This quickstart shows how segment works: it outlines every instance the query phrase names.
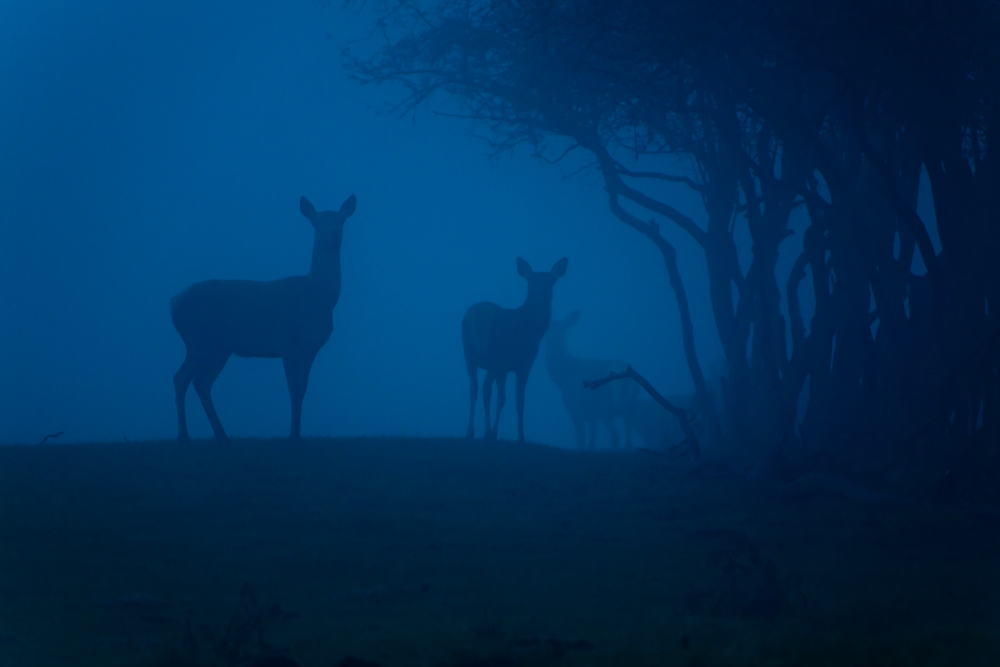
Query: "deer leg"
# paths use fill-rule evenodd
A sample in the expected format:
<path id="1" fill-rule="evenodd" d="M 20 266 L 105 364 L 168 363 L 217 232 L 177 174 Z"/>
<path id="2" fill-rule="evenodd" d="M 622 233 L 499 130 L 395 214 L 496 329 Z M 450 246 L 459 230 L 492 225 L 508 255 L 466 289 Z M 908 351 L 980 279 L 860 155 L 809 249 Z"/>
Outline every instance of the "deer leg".
<path id="1" fill-rule="evenodd" d="M 485 379 L 483 383 L 483 389 L 482 393 L 485 416 L 485 440 L 491 440 L 496 438 L 496 433 L 492 432 L 491 428 L 490 411 L 490 405 L 492 397 L 492 385 L 495 379 L 494 375 L 491 371 L 487 371 Z"/>
<path id="2" fill-rule="evenodd" d="M 185 401 L 187 389 L 194 377 L 193 363 L 191 361 L 190 355 L 188 355 L 180 368 L 174 376 L 175 398 L 178 422 L 178 441 L 183 443 L 190 441 L 186 423 L 186 418 Z"/>
<path id="3" fill-rule="evenodd" d="M 573 423 L 576 434 L 577 439 L 578 447 L 581 450 L 585 449 L 585 437 L 583 421 L 580 419 L 574 419 Z"/>
<path id="4" fill-rule="evenodd" d="M 631 409 L 628 409 L 623 416 L 623 421 L 625 432 L 625 448 L 632 448 L 633 415 Z"/>
<path id="5" fill-rule="evenodd" d="M 516 404 L 518 427 L 518 432 L 517 441 L 522 444 L 525 440 L 523 425 L 524 397 L 525 389 L 528 376 L 530 369 L 522 371 L 516 372 Z"/>
<path id="6" fill-rule="evenodd" d="M 220 442 L 226 442 L 228 438 L 215 410 L 211 395 L 212 386 L 228 360 L 229 354 L 217 357 L 203 367 L 193 379 L 193 384 L 212 427 L 216 440 Z"/>
<path id="7" fill-rule="evenodd" d="M 498 439 L 498 431 L 500 416 L 506 401 L 506 396 L 507 372 L 497 376 L 496 382 L 497 392 L 497 401 L 496 410 L 493 428 L 494 439 Z"/>
<path id="8" fill-rule="evenodd" d="M 294 442 L 301 442 L 300 428 L 302 403 L 306 392 L 309 374 L 315 357 L 315 353 L 300 356 L 284 357 L 283 361 L 291 402 L 291 415 L 290 440 Z"/>
<path id="9" fill-rule="evenodd" d="M 475 368 L 469 368 L 470 382 L 469 395 L 470 399 L 469 420 L 466 437 L 471 440 L 474 436 L 474 417 L 476 402 L 478 391 L 478 370 Z"/>
<path id="10" fill-rule="evenodd" d="M 604 421 L 605 427 L 607 431 L 613 448 L 617 448 L 619 445 L 619 435 L 617 427 L 616 420 L 613 418 Z"/>

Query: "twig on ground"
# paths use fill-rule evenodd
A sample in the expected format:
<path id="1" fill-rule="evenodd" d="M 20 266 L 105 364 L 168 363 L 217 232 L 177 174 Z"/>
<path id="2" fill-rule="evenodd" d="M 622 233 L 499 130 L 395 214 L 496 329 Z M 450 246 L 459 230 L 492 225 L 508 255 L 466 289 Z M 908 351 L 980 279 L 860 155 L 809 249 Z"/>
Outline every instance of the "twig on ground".
<path id="1" fill-rule="evenodd" d="M 65 431 L 61 431 L 56 433 L 47 435 L 36 445 L 39 446 L 43 445 L 50 439 L 54 439 L 58 438 L 65 433 Z"/>

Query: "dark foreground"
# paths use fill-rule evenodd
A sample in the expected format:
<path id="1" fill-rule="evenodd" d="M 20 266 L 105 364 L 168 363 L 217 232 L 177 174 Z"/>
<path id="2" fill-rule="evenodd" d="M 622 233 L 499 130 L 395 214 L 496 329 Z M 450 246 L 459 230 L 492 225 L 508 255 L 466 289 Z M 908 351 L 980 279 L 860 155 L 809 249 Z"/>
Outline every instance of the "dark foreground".
<path id="1" fill-rule="evenodd" d="M 504 666 L 523 665 L 1000 665 L 1000 527 L 991 519 L 957 511 L 823 490 L 788 495 L 735 475 L 708 470 L 685 476 L 685 465 L 643 452 L 580 453 L 527 445 L 446 440 L 357 439 L 310 441 L 296 448 L 283 441 L 114 444 L 0 448 L 0 665 L 209 665 L 288 664 L 272 658 L 281 654 L 305 667 L 343 664 Z"/>

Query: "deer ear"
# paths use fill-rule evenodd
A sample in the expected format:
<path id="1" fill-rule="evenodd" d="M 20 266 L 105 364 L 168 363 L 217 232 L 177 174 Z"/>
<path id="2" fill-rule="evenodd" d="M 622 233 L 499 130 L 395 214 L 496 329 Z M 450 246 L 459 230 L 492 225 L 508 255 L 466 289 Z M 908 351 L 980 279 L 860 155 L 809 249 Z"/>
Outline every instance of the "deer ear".
<path id="1" fill-rule="evenodd" d="M 354 214 L 356 207 L 356 198 L 353 193 L 342 205 L 340 210 L 340 214 L 345 218 L 349 217 Z"/>
<path id="2" fill-rule="evenodd" d="M 565 319 L 564 322 L 567 326 L 572 326 L 578 323 L 582 312 L 578 309 L 569 314 Z"/>
<path id="3" fill-rule="evenodd" d="M 566 273 L 568 262 L 568 258 L 564 257 L 555 263 L 552 268 L 551 272 L 556 278 L 560 278 Z"/>
<path id="4" fill-rule="evenodd" d="M 316 214 L 316 210 L 314 206 L 303 196 L 302 196 L 300 200 L 300 210 L 303 215 L 312 221 Z"/>
<path id="5" fill-rule="evenodd" d="M 520 257 L 517 257 L 517 268 L 519 275 L 526 278 L 534 272 L 527 261 Z"/>

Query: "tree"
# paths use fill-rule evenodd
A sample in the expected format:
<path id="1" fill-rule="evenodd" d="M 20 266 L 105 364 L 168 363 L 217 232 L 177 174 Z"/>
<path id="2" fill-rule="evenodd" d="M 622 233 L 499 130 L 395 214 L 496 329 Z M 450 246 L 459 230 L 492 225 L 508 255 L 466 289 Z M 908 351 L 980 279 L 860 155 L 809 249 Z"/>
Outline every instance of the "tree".
<path id="1" fill-rule="evenodd" d="M 405 114 L 439 91 L 450 95 L 499 152 L 524 143 L 551 163 L 581 151 L 603 178 L 611 213 L 654 243 L 662 254 L 680 314 L 685 357 L 716 442 L 725 434 L 737 453 L 768 461 L 783 460 L 796 451 L 848 475 L 874 475 L 896 465 L 918 465 L 932 472 L 977 472 L 995 466 L 1000 398 L 997 388 L 998 338 L 1000 293 L 998 211 L 1000 188 L 997 152 L 1000 13 L 996 1 L 972 0 L 939 7 L 903 0 L 734 3 L 718 0 L 444 0 L 425 7 L 401 0 L 386 0 L 377 6 L 383 46 L 371 57 L 349 63 L 361 82 L 400 82 L 410 91 L 398 108 Z M 689 234 L 704 250 L 716 327 L 729 368 L 723 391 L 726 423 L 716 414 L 698 361 L 687 299 L 669 236 Z M 783 293 L 774 272 L 793 209 L 804 207 L 810 220 L 801 251 Z M 680 182 L 700 193 L 708 219 L 704 229 L 656 195 L 651 183 Z M 935 254 L 926 224 L 916 212 L 921 170 L 930 180 L 943 252 Z M 745 272 L 738 266 L 734 225 L 747 224 L 753 243 L 751 264 Z M 807 331 L 799 302 L 799 289 L 808 275 L 814 313 Z M 809 403 L 796 430 L 796 405 L 808 382 Z M 694 176 L 675 171 L 678 156 L 691 161 Z M 804 469 L 805 457 L 781 469 L 793 475 Z M 923 276 L 911 270 L 917 252 L 928 270 Z M 782 296 L 791 322 L 781 314 Z"/>

